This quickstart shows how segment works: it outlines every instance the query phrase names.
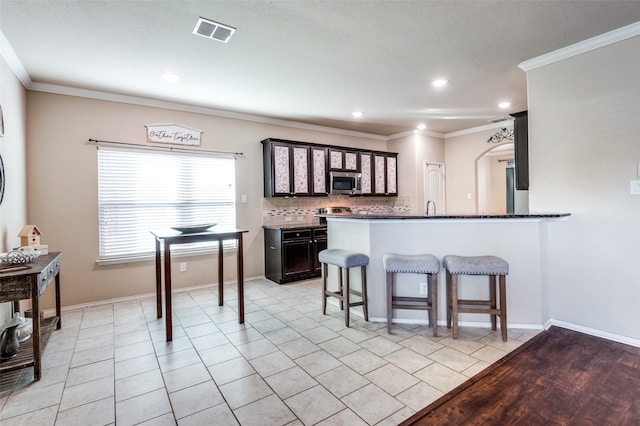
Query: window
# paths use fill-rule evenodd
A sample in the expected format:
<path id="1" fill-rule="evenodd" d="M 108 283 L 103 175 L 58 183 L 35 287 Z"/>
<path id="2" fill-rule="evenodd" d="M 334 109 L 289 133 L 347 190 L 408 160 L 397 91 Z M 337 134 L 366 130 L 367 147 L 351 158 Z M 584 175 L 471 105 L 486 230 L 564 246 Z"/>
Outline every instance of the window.
<path id="1" fill-rule="evenodd" d="M 161 151 L 98 147 L 99 242 L 99 262 L 130 261 L 136 258 L 147 258 L 155 253 L 155 240 L 149 231 L 167 229 L 172 226 L 180 226 L 217 223 L 216 228 L 235 228 L 235 160 L 230 158 L 172 151 Z M 218 243 L 201 243 L 176 246 L 175 252 L 185 251 L 214 250 Z M 235 241 L 227 241 L 224 248 L 235 248 Z"/>

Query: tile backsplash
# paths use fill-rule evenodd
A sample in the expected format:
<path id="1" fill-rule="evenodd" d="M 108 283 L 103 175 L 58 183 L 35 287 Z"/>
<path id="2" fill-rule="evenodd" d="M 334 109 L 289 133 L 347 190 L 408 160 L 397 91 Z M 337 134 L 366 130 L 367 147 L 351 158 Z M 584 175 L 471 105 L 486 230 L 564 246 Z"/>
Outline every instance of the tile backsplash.
<path id="1" fill-rule="evenodd" d="M 349 207 L 355 212 L 363 212 L 380 214 L 391 213 L 411 213 L 410 196 L 384 197 L 352 197 L 337 195 L 330 195 L 326 197 L 275 197 L 263 199 L 263 225 L 271 226 L 286 225 L 298 225 L 318 224 L 318 218 L 314 216 L 320 208 L 338 206 Z"/>

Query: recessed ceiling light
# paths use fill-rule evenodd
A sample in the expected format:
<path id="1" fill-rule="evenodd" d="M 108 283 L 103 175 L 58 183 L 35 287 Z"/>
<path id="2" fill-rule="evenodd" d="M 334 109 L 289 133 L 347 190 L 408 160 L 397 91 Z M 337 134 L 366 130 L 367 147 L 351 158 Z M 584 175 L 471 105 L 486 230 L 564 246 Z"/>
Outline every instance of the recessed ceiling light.
<path id="1" fill-rule="evenodd" d="M 236 28 L 217 22 L 204 18 L 200 17 L 197 22 L 193 31 L 193 34 L 225 43 L 227 43 L 236 30 Z"/>
<path id="2" fill-rule="evenodd" d="M 446 79 L 437 79 L 432 82 L 433 87 L 434 86 L 437 87 L 441 87 L 445 86 L 448 82 L 448 80 Z"/>
<path id="3" fill-rule="evenodd" d="M 166 72 L 162 74 L 162 76 L 163 80 L 170 83 L 176 82 L 179 78 L 175 73 L 170 72 Z"/>
<path id="4" fill-rule="evenodd" d="M 510 102 L 501 102 L 498 104 L 499 108 L 506 109 L 504 108 L 509 108 L 511 106 Z"/>
<path id="5" fill-rule="evenodd" d="M 361 118 L 363 116 L 363 112 L 361 111 L 354 111 L 352 114 L 353 117 L 356 118 Z"/>
<path id="6" fill-rule="evenodd" d="M 426 129 L 426 125 L 422 123 L 420 124 L 418 124 L 417 127 L 418 130 L 422 130 Z"/>

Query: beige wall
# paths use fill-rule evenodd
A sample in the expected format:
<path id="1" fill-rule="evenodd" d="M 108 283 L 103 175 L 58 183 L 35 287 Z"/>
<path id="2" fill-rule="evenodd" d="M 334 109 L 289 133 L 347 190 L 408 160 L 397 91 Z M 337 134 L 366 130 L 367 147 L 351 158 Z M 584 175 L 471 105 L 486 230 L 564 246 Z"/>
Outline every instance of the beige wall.
<path id="1" fill-rule="evenodd" d="M 264 272 L 262 219 L 263 195 L 262 149 L 261 140 L 270 137 L 386 151 L 388 146 L 385 141 L 294 128 L 154 107 L 29 91 L 27 95 L 28 157 L 28 188 L 29 221 L 37 225 L 43 234 L 43 243 L 49 245 L 50 251 L 62 251 L 62 305 L 72 305 L 154 292 L 154 265 L 152 261 L 98 267 L 95 262 L 98 257 L 98 232 L 96 147 L 86 143 L 88 138 L 146 144 L 145 124 L 173 122 L 203 130 L 201 149 L 243 152 L 236 165 L 237 211 L 237 226 L 249 230 L 244 239 L 245 277 L 263 276 Z M 214 282 L 216 277 L 215 262 L 210 255 L 176 260 L 187 262 L 187 272 L 174 274 L 175 288 Z M 225 278 L 235 280 L 235 253 L 225 254 Z M 248 204 L 239 203 L 241 194 L 248 195 Z M 45 307 L 52 307 L 53 299 L 45 298 Z"/>
<path id="2" fill-rule="evenodd" d="M 637 304 L 640 299 L 640 270 L 637 265 L 640 258 L 640 195 L 630 195 L 630 181 L 638 178 L 638 165 L 640 158 L 640 36 L 630 39 L 527 72 L 529 105 L 530 205 L 537 211 L 566 211 L 572 214 L 568 222 L 549 224 L 550 257 L 548 290 L 549 316 L 556 320 L 640 340 L 640 311 Z"/>
<path id="3" fill-rule="evenodd" d="M 477 209 L 478 202 L 477 195 L 478 184 L 477 179 L 477 166 L 476 161 L 487 152 L 497 146 L 510 142 L 506 140 L 497 144 L 486 142 L 499 128 L 494 128 L 473 133 L 450 137 L 446 138 L 444 144 L 444 152 L 446 176 L 446 186 L 447 214 L 472 214 L 483 213 Z M 486 194 L 487 200 L 491 199 L 490 194 Z M 489 165 L 485 165 L 487 169 L 491 170 Z"/>
<path id="4" fill-rule="evenodd" d="M 3 112 L 5 131 L 4 137 L 0 137 L 0 153 L 4 164 L 6 181 L 4 198 L 0 207 L 0 252 L 5 252 L 19 245 L 18 233 L 26 223 L 27 217 L 26 188 L 26 135 L 26 121 L 25 117 L 26 101 L 26 94 L 24 89 L 4 60 L 0 56 L 0 103 Z M 0 325 L 11 317 L 11 303 L 0 304 Z"/>
<path id="5" fill-rule="evenodd" d="M 415 133 L 416 134 L 393 140 L 389 142 L 389 151 L 398 152 L 398 169 L 399 195 L 409 197 L 412 210 L 412 214 L 424 214 L 424 173 L 423 169 L 425 161 L 437 162 L 444 162 L 444 141 L 442 138 Z"/>

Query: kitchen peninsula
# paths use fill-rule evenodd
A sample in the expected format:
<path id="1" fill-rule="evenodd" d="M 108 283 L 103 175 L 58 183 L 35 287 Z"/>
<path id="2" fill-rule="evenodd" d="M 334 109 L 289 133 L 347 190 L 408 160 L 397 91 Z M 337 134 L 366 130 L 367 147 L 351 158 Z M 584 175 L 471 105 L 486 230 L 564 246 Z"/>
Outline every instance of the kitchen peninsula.
<path id="1" fill-rule="evenodd" d="M 413 216 L 409 215 L 318 215 L 325 218 L 327 223 L 328 248 L 342 248 L 367 254 L 370 258 L 367 274 L 369 321 L 386 321 L 385 273 L 382 260 L 384 253 L 407 254 L 419 254 L 430 253 L 441 259 L 446 255 L 495 255 L 509 261 L 510 269 L 507 279 L 507 290 L 508 322 L 509 326 L 540 328 L 548 317 L 545 300 L 548 296 L 548 285 L 547 272 L 549 261 L 549 228 L 562 225 L 568 219 L 569 213 L 553 214 Z M 484 284 L 486 277 L 465 276 L 461 289 L 465 298 L 488 298 L 488 285 Z M 426 277 L 413 274 L 397 274 L 398 293 L 407 296 L 419 296 L 419 281 L 426 281 Z M 445 271 L 441 270 L 438 279 L 438 323 L 446 325 Z M 419 311 L 399 310 L 394 313 L 394 322 L 409 323 L 426 323 L 426 315 Z M 489 316 L 462 314 L 460 319 L 463 326 L 472 322 L 476 325 L 489 324 Z M 328 278 L 330 287 L 337 288 L 337 271 L 330 269 Z M 354 284 L 360 282 L 358 267 L 351 271 Z M 480 286 L 464 285 L 469 280 L 484 280 Z M 357 316 L 361 311 L 355 310 Z"/>

